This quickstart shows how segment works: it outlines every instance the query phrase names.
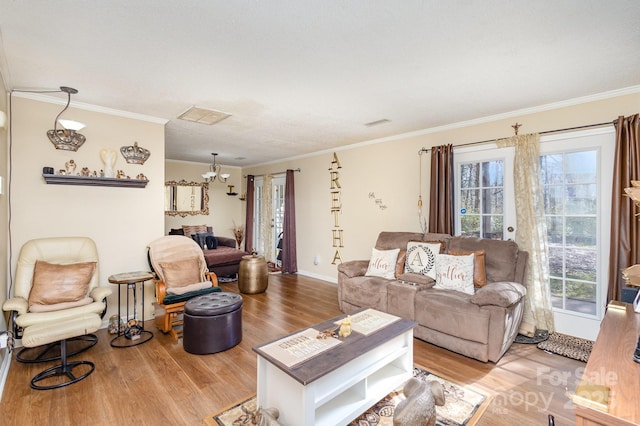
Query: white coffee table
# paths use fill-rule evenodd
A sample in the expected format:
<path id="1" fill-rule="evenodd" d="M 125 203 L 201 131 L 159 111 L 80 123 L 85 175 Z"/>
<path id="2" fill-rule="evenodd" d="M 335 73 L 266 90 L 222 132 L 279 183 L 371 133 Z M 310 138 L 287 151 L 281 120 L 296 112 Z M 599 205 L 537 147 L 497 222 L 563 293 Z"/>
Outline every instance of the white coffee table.
<path id="1" fill-rule="evenodd" d="M 299 364 L 289 367 L 261 349 L 288 336 L 252 348 L 258 354 L 257 401 L 259 407 L 277 407 L 280 413 L 279 422 L 284 425 L 325 425 L 329 426 L 346 425 L 412 376 L 413 366 L 413 334 L 414 322 L 398 318 L 398 320 L 371 334 L 365 335 L 354 332 L 339 344 Z M 320 331 L 336 327 L 334 323 L 347 315 L 343 315 L 310 327 Z"/>

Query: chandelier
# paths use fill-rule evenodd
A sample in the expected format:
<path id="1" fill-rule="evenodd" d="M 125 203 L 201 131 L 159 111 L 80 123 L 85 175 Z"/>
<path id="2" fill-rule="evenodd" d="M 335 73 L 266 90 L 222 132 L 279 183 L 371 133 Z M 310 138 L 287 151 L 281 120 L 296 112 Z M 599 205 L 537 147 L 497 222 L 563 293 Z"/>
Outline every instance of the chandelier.
<path id="1" fill-rule="evenodd" d="M 85 136 L 77 132 L 86 126 L 85 125 L 76 121 L 60 119 L 60 116 L 69 108 L 71 94 L 77 94 L 79 91 L 71 87 L 61 86 L 60 91 L 67 93 L 68 99 L 65 107 L 56 117 L 53 130 L 47 130 L 47 136 L 57 149 L 72 151 L 76 151 L 85 143 Z M 59 123 L 63 128 L 59 130 L 58 125 Z"/>
<path id="2" fill-rule="evenodd" d="M 203 174 L 202 175 L 206 182 L 212 182 L 216 180 L 216 177 L 219 177 L 219 182 L 226 182 L 230 175 L 229 173 L 221 173 L 221 166 L 216 163 L 216 159 L 217 153 L 212 153 L 214 159 L 213 163 L 209 167 L 209 171 Z"/>

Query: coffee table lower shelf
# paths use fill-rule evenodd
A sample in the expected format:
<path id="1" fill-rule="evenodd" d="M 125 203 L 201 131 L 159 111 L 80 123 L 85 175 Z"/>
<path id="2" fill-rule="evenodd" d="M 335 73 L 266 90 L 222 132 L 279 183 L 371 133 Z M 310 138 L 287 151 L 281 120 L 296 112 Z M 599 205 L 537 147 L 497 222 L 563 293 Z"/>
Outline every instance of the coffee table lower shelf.
<path id="1" fill-rule="evenodd" d="M 279 421 L 283 424 L 331 426 L 346 425 L 412 376 L 413 366 L 413 331 L 411 326 L 399 334 L 395 333 L 369 350 L 341 365 L 329 365 L 328 372 L 307 383 L 302 383 L 293 376 L 290 371 L 274 364 L 258 353 L 257 403 L 262 407 L 277 407 L 280 412 Z M 332 359 L 331 352 L 319 356 L 324 357 L 326 362 L 331 363 Z"/>

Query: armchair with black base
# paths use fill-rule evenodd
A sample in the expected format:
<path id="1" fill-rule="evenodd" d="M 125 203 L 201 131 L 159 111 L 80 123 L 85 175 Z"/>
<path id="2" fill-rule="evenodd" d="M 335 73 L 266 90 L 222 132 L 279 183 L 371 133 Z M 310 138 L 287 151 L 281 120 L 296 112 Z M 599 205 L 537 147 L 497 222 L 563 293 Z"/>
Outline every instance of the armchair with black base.
<path id="1" fill-rule="evenodd" d="M 176 339 L 182 334 L 184 304 L 193 297 L 221 290 L 215 273 L 209 271 L 201 248 L 196 242 L 183 236 L 171 235 L 159 238 L 148 245 L 148 257 L 151 268 L 155 275 L 156 299 L 154 314 L 157 327 L 164 333 L 168 333 Z"/>
<path id="2" fill-rule="evenodd" d="M 94 241 L 86 237 L 57 237 L 31 240 L 24 244 L 19 255 L 12 295 L 3 305 L 3 310 L 11 313 L 14 337 L 21 339 L 23 347 L 15 357 L 22 362 L 40 362 L 60 359 L 60 364 L 45 370 L 31 379 L 31 387 L 38 390 L 58 388 L 78 382 L 93 372 L 95 365 L 88 361 L 67 362 L 67 357 L 80 353 L 97 343 L 97 337 L 93 333 L 99 329 L 106 309 L 106 298 L 112 292 L 109 288 L 99 285 L 98 255 Z M 71 351 L 67 351 L 67 342 L 79 341 Z"/>

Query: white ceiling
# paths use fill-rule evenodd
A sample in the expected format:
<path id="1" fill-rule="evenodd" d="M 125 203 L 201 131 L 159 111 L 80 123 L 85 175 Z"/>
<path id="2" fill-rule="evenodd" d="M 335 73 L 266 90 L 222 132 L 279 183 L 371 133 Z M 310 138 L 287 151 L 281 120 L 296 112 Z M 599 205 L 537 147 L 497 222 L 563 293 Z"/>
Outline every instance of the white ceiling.
<path id="1" fill-rule="evenodd" d="M 639 85 L 640 81 L 640 0 L 485 0 L 481 1 L 411 0 L 184 0 L 94 0 L 0 0 L 0 70 L 10 88 L 56 88 L 64 84 L 80 90 L 74 101 L 166 119 L 166 158 L 209 162 L 214 151 L 219 153 L 218 162 L 229 165 L 253 165 L 336 147 Z M 195 104 L 233 114 L 230 118 L 212 126 L 176 120 L 177 116 Z M 382 119 L 391 121 L 371 128 L 364 124 Z"/>

